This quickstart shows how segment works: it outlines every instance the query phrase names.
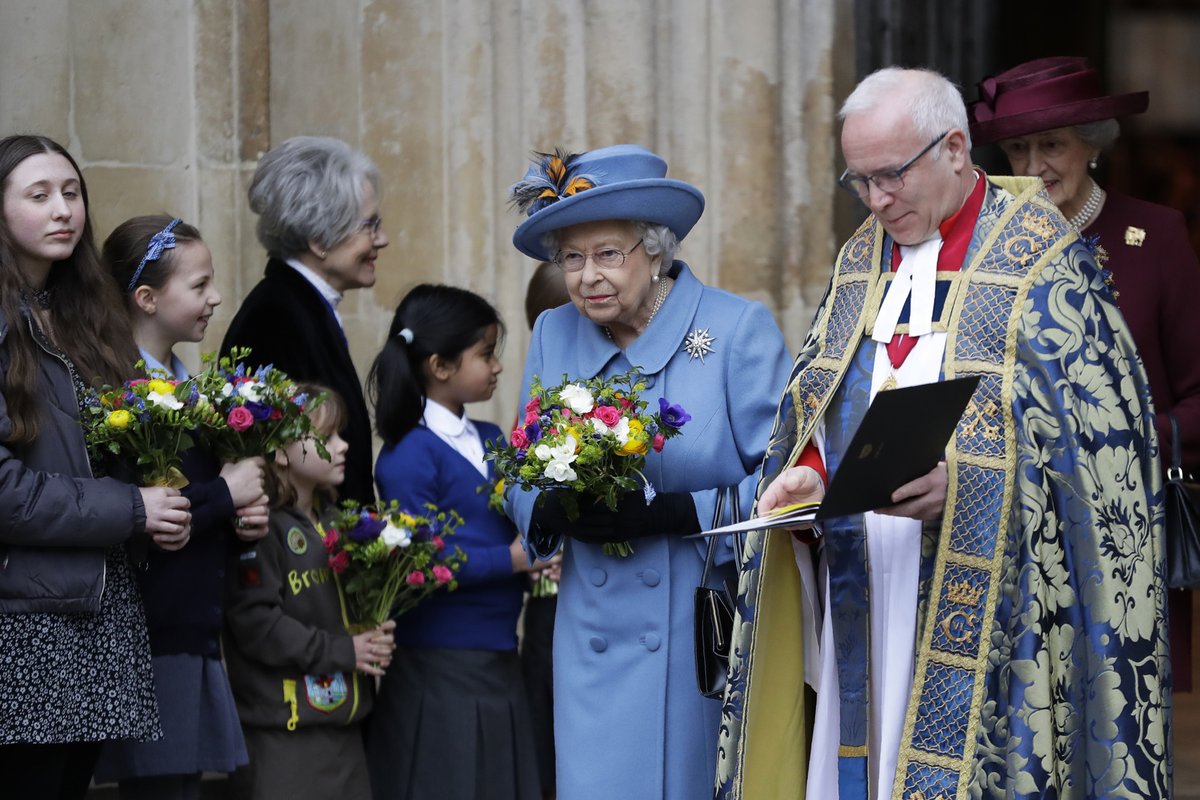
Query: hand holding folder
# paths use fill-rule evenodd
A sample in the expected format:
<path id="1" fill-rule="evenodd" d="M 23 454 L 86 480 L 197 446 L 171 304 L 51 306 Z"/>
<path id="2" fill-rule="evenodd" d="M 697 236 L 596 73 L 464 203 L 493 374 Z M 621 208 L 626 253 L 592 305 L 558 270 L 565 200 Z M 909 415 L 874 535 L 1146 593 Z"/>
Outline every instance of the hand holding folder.
<path id="1" fill-rule="evenodd" d="M 739 523 L 702 532 L 700 537 L 774 528 L 794 529 L 810 527 L 821 520 L 870 511 L 892 505 L 891 496 L 899 487 L 931 471 L 942 458 L 947 444 L 979 382 L 977 376 L 880 392 L 869 407 L 820 503 L 793 504 Z"/>

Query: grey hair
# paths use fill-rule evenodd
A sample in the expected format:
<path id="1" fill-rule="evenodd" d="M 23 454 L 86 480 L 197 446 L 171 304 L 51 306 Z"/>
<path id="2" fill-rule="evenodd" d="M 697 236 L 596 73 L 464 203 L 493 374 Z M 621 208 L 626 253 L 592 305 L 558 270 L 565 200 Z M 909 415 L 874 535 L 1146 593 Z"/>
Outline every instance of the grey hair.
<path id="1" fill-rule="evenodd" d="M 927 141 L 955 128 L 963 133 L 967 152 L 972 146 L 965 103 L 958 87 L 938 72 L 924 69 L 908 69 L 897 67 L 885 67 L 874 72 L 862 80 L 846 99 L 838 113 L 839 119 L 845 120 L 849 116 L 874 110 L 886 100 L 899 96 L 904 97 L 908 104 L 915 130 Z M 943 143 L 939 143 L 931 152 L 931 157 L 936 160 L 939 156 Z"/>
<path id="2" fill-rule="evenodd" d="M 1085 144 L 1103 151 L 1108 149 L 1118 138 L 1120 131 L 1120 126 L 1116 119 L 1109 118 L 1104 120 L 1080 124 L 1073 126 L 1076 133 Z"/>
<path id="3" fill-rule="evenodd" d="M 380 180 L 379 171 L 371 159 L 339 139 L 328 137 L 299 136 L 288 139 L 264 155 L 257 166 L 248 192 L 250 209 L 259 215 L 256 227 L 257 239 L 272 256 L 286 258 L 305 252 L 311 240 L 324 248 L 331 248 L 358 230 L 365 184 L 370 183 L 378 197 Z"/>
<path id="4" fill-rule="evenodd" d="M 680 246 L 677 235 L 666 225 L 643 221 L 631 220 L 626 222 L 632 225 L 637 235 L 642 241 L 642 246 L 649 257 L 662 256 L 659 268 L 659 275 L 666 275 L 670 270 Z M 541 238 L 541 245 L 549 253 L 558 253 L 564 228 L 547 231 Z"/>

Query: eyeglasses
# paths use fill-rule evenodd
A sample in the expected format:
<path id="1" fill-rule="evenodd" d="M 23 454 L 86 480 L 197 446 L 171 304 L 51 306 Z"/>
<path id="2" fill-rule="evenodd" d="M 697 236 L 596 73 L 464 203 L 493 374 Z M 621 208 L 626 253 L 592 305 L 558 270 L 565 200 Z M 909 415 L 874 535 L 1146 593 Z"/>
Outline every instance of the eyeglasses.
<path id="1" fill-rule="evenodd" d="M 359 225 L 359 229 L 369 232 L 373 239 L 377 235 L 382 224 L 382 218 L 378 214 L 366 219 L 360 220 Z"/>
<path id="2" fill-rule="evenodd" d="M 624 263 L 628 255 L 642 245 L 644 240 L 640 238 L 637 243 L 626 252 L 615 248 L 604 248 L 588 253 L 568 250 L 560 251 L 556 254 L 553 260 L 564 272 L 577 272 L 583 269 L 589 257 L 598 268 L 608 270 L 620 268 Z"/>
<path id="3" fill-rule="evenodd" d="M 874 183 L 877 188 L 886 193 L 894 193 L 900 191 L 904 185 L 903 175 L 921 158 L 948 135 L 950 131 L 948 130 L 934 139 L 912 158 L 894 170 L 885 170 L 865 177 L 846 169 L 838 179 L 839 185 L 848 192 L 861 200 L 865 200 L 869 197 L 870 183 Z"/>

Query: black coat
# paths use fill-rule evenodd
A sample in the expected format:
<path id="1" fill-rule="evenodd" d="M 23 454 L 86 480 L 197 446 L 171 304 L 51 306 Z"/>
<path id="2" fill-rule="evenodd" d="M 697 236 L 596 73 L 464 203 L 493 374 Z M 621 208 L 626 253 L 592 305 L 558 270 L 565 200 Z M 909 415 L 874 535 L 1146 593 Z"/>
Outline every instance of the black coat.
<path id="1" fill-rule="evenodd" d="M 255 365 L 273 364 L 295 380 L 324 384 L 338 393 L 346 405 L 347 421 L 343 435 L 349 446 L 345 480 L 338 495 L 365 503 L 373 502 L 371 425 L 361 383 L 355 369 L 344 334 L 326 301 L 306 278 L 281 260 L 273 258 L 268 261 L 264 277 L 247 296 L 232 321 L 221 346 L 222 355 L 235 346 L 252 348 L 250 362 Z"/>
<path id="2" fill-rule="evenodd" d="M 145 530 L 145 511 L 139 489 L 110 477 L 93 479 L 80 420 L 77 396 L 64 360 L 39 347 L 40 399 L 39 435 L 33 442 L 19 445 L 5 443 L 0 445 L 0 613 L 98 613 L 105 584 L 106 549 Z M 13 431 L 3 393 L 11 357 L 7 346 L 8 325 L 0 315 L 0 444 L 7 441 Z M 15 324 L 31 325 L 27 317 Z"/>

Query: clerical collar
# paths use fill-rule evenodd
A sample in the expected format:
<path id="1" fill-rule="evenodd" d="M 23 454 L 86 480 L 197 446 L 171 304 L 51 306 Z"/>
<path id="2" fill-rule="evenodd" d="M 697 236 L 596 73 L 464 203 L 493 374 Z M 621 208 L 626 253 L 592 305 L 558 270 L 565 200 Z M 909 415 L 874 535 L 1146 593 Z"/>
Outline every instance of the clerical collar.
<path id="1" fill-rule="evenodd" d="M 343 298 L 343 294 L 334 289 L 323 277 L 296 259 L 287 259 L 286 263 L 304 277 L 322 296 L 329 303 L 340 324 L 341 320 L 336 308 Z"/>

